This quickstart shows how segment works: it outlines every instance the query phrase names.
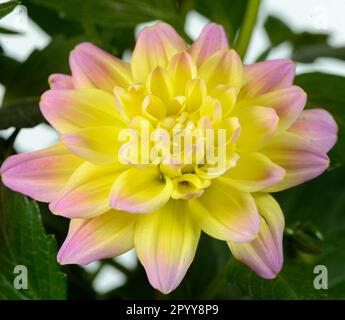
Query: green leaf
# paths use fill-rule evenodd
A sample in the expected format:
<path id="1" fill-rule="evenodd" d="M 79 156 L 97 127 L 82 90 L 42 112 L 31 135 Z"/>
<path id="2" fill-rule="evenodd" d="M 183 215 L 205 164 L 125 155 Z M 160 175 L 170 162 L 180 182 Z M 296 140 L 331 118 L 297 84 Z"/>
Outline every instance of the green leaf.
<path id="1" fill-rule="evenodd" d="M 293 31 L 291 30 L 289 26 L 284 23 L 284 22 L 277 18 L 272 16 L 268 16 L 265 22 L 264 27 L 267 34 L 272 45 L 276 46 L 284 42 L 292 39 L 294 35 Z"/>
<path id="2" fill-rule="evenodd" d="M 335 146 L 330 152 L 331 166 L 336 167 L 341 166 L 345 164 L 345 114 L 344 110 L 345 100 L 345 77 L 322 73 L 314 72 L 298 75 L 295 79 L 295 84 L 301 87 L 307 92 L 308 96 L 307 108 L 323 108 L 329 111 L 335 119 L 339 127 L 338 140 Z"/>
<path id="3" fill-rule="evenodd" d="M 57 250 L 55 239 L 52 235 L 46 235 L 42 223 L 38 207 L 35 202 L 23 196 L 8 190 L 1 185 L 0 188 L 0 290 L 0 299 L 66 299 L 66 278 L 60 270 L 60 268 L 56 261 Z M 26 267 L 28 272 L 28 289 L 15 289 L 13 282 L 17 274 L 12 273 L 16 265 L 22 265 Z"/>
<path id="4" fill-rule="evenodd" d="M 323 253 L 316 257 L 308 257 L 314 265 L 320 264 L 324 265 L 328 268 L 329 286 L 328 295 L 332 298 L 338 297 L 345 298 L 345 272 L 344 268 L 345 250 L 345 242 L 344 238 L 345 228 L 345 187 L 344 183 L 345 177 L 345 166 L 335 170 L 331 170 L 325 173 L 316 179 L 289 190 L 274 195 L 280 204 L 285 214 L 287 225 L 291 225 L 299 221 L 304 222 L 312 222 L 320 231 L 324 238 Z"/>
<path id="5" fill-rule="evenodd" d="M 16 102 L 12 102 L 11 104 L 6 107 L 0 108 L 0 130 L 10 128 L 8 127 L 23 128 L 28 128 L 33 127 L 45 121 L 40 111 L 39 106 L 39 98 L 19 98 Z"/>
<path id="6" fill-rule="evenodd" d="M 176 2 L 172 0 L 160 1 L 162 0 L 100 0 L 96 1 L 92 0 L 53 0 L 49 1 L 41 0 L 27 0 L 27 1 L 56 11 L 60 16 L 64 16 L 67 20 L 80 22 L 113 28 L 126 27 L 134 27 L 139 23 L 159 19 L 163 20 L 176 26 L 183 27 L 183 21 L 177 10 Z"/>
<path id="7" fill-rule="evenodd" d="M 298 61 L 304 63 L 310 63 L 314 62 L 317 58 L 325 57 L 330 58 L 334 58 L 338 59 L 345 60 L 345 47 L 334 47 L 326 43 L 326 44 L 315 45 L 299 48 L 298 47 L 294 50 L 292 58 L 293 60 Z"/>
<path id="8" fill-rule="evenodd" d="M 313 266 L 304 264 L 291 260 L 285 262 L 282 272 L 273 280 L 264 279 L 260 277 L 244 265 L 234 259 L 230 262 L 228 277 L 229 282 L 237 285 L 246 298 L 254 299 L 285 300 L 310 299 L 316 299 L 325 298 L 326 294 L 322 291 L 315 289 L 313 285 L 313 280 L 315 276 L 313 272 Z"/>
<path id="9" fill-rule="evenodd" d="M 242 22 L 244 16 L 248 1 L 246 0 L 238 1 L 220 0 L 216 1 L 202 0 L 194 0 L 194 6 L 196 10 L 206 17 L 207 17 L 213 22 L 221 24 L 225 29 L 228 35 L 230 43 L 233 44 L 235 40 L 237 32 Z"/>
<path id="10" fill-rule="evenodd" d="M 62 37 L 56 37 L 44 50 L 35 50 L 24 63 L 20 64 L 19 66 L 11 76 L 5 78 L 2 83 L 6 88 L 5 96 L 3 104 L 6 107 L 11 104 L 17 102 L 18 98 L 39 97 L 43 92 L 49 88 L 48 83 L 48 78 L 51 73 L 69 73 L 68 61 L 69 53 L 76 44 L 80 42 L 79 38 L 68 39 L 68 40 Z"/>
<path id="11" fill-rule="evenodd" d="M 9 2 L 1 3 L 0 6 L 0 19 L 4 17 L 13 11 L 14 8 L 22 2 L 18 1 L 7 1 Z"/>
<path id="12" fill-rule="evenodd" d="M 14 30 L 8 29 L 4 27 L 0 27 L 0 34 L 13 35 L 18 35 L 22 33 L 19 32 Z"/>

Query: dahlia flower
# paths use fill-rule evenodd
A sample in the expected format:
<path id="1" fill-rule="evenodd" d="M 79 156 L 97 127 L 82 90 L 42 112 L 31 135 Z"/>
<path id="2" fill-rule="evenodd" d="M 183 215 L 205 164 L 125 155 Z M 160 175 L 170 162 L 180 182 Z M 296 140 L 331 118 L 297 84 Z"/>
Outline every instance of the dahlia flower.
<path id="1" fill-rule="evenodd" d="M 70 218 L 70 225 L 67 237 L 59 251 L 57 258 L 60 264 L 86 264 L 99 259 L 114 257 L 134 248 L 152 286 L 164 293 L 169 293 L 180 284 L 194 258 L 201 231 L 215 238 L 226 242 L 233 256 L 251 268 L 263 278 L 272 279 L 279 273 L 283 264 L 282 241 L 284 226 L 284 217 L 279 205 L 270 194 L 295 186 L 318 176 L 329 167 L 328 152 L 336 142 L 337 126 L 331 115 L 323 109 L 303 110 L 307 99 L 305 92 L 293 83 L 295 67 L 290 60 L 275 60 L 244 65 L 236 52 L 229 48 L 225 32 L 221 26 L 211 23 L 205 27 L 196 41 L 190 47 L 167 23 L 160 23 L 144 28 L 139 34 L 130 63 L 118 59 L 89 43 L 80 43 L 70 54 L 71 75 L 54 74 L 49 77 L 50 89 L 41 96 L 40 109 L 45 118 L 60 134 L 59 142 L 44 150 L 10 156 L 1 167 L 2 182 L 8 187 L 40 201 L 47 202 L 52 213 Z M 153 134 L 164 130 L 169 144 L 159 151 L 156 147 L 159 142 Z M 124 132 L 139 138 L 135 147 L 129 145 Z M 189 145 L 176 137 L 191 138 Z M 155 150 L 153 157 L 144 150 Z M 148 129 L 145 136 L 142 128 Z M 189 161 L 182 160 L 188 155 Z"/>

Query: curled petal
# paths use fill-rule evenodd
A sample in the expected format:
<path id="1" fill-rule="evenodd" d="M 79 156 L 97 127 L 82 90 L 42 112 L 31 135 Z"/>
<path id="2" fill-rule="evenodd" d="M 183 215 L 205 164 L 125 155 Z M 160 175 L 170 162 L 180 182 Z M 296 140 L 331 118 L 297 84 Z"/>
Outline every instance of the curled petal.
<path id="1" fill-rule="evenodd" d="M 244 107 L 251 106 L 255 105 L 268 107 L 274 109 L 277 114 L 279 118 L 278 131 L 281 132 L 285 130 L 290 127 L 292 123 L 294 123 L 303 109 L 306 103 L 307 99 L 307 95 L 302 89 L 297 86 L 294 86 L 286 88 L 277 90 L 255 97 L 243 100 L 237 103 L 236 107 L 239 109 Z"/>
<path id="2" fill-rule="evenodd" d="M 152 167 L 143 169 L 131 168 L 124 172 L 117 178 L 112 187 L 110 197 L 110 206 L 115 209 L 135 213 L 149 213 L 159 209 L 160 207 L 164 206 L 169 199 L 172 191 L 172 183 L 170 179 L 161 177 L 159 171 L 156 167 Z"/>
<path id="3" fill-rule="evenodd" d="M 290 132 L 285 132 L 272 139 L 260 152 L 261 152 L 281 167 L 285 169 L 286 173 L 282 181 L 264 191 L 274 192 L 286 189 L 312 179 L 318 176 L 328 168 L 329 164 L 329 159 L 326 154 L 309 142 L 309 141 Z"/>
<path id="4" fill-rule="evenodd" d="M 209 23 L 204 27 L 197 40 L 194 42 L 189 50 L 190 54 L 194 60 L 197 66 L 199 66 L 210 56 L 220 50 L 227 49 L 229 48 L 229 46 L 226 34 L 222 26 L 214 23 Z"/>
<path id="5" fill-rule="evenodd" d="M 101 259 L 114 257 L 123 253 L 133 248 L 133 241 L 134 225 L 136 217 L 127 213 L 111 210 L 97 217 L 89 219 L 72 219 L 70 223 L 69 231 L 66 239 L 60 249 L 57 258 L 58 262 L 63 265 L 68 264 L 88 264 L 94 261 Z"/>
<path id="6" fill-rule="evenodd" d="M 275 278 L 280 271 L 283 263 L 282 242 L 284 227 L 284 217 L 279 205 L 271 195 L 267 194 L 257 194 L 255 198 L 261 217 L 261 221 L 259 233 L 253 241 L 245 243 L 240 243 L 228 242 L 228 245 L 235 258 L 247 265 L 263 278 L 268 279 Z"/>
<path id="7" fill-rule="evenodd" d="M 243 83 L 243 66 L 240 58 L 237 53 L 233 50 L 222 50 L 217 52 L 208 58 L 200 67 L 199 72 L 199 76 L 207 82 L 208 88 L 212 89 L 214 87 L 221 84 L 231 86 L 235 88 L 238 92 L 241 87 Z"/>
<path id="8" fill-rule="evenodd" d="M 270 91 L 286 88 L 291 86 L 295 75 L 295 66 L 292 61 L 284 59 L 276 59 L 278 60 L 273 60 L 261 62 L 245 66 L 244 71 L 246 84 L 244 86 L 241 91 L 241 97 L 250 97 L 266 93 Z"/>
<path id="9" fill-rule="evenodd" d="M 101 49 L 90 43 L 81 43 L 70 53 L 70 63 L 74 84 L 76 88 L 86 88 L 95 87 L 112 93 L 115 86 L 119 86 L 127 88 L 129 84 L 133 82 L 131 74 L 130 65 L 127 63 L 109 54 Z"/>
<path id="10" fill-rule="evenodd" d="M 55 214 L 64 216 L 70 218 L 88 218 L 96 216 L 106 212 L 111 209 L 109 205 L 109 195 L 111 187 L 116 178 L 124 169 L 124 167 L 120 165 L 99 166 L 86 162 L 75 171 L 68 182 L 54 201 L 51 202 L 49 206 L 50 210 Z"/>
<path id="11" fill-rule="evenodd" d="M 73 79 L 71 76 L 63 74 L 53 74 L 49 76 L 48 81 L 51 89 L 59 90 L 60 89 L 74 89 L 74 86 Z"/>
<path id="12" fill-rule="evenodd" d="M 219 179 L 243 192 L 257 192 L 274 185 L 283 179 L 285 174 L 285 170 L 272 162 L 269 158 L 258 152 L 252 153 L 242 153 L 235 167 L 230 170 L 223 175 Z"/>
<path id="13" fill-rule="evenodd" d="M 60 142 L 52 147 L 33 152 L 14 155 L 10 156 L 2 165 L 0 170 L 2 181 L 7 187 L 15 191 L 20 192 L 33 198 L 39 201 L 48 202 L 52 201 L 57 194 L 64 186 L 74 171 L 82 164 L 82 160 L 68 151 Z"/>
<path id="14" fill-rule="evenodd" d="M 140 31 L 132 57 L 131 62 L 132 73 L 135 81 L 144 82 L 153 69 L 157 67 L 157 66 L 166 67 L 169 60 L 177 53 L 187 49 L 186 43 L 184 41 L 171 26 L 165 23 L 158 23 L 153 26 L 147 27 Z"/>
<path id="15" fill-rule="evenodd" d="M 134 242 L 138 257 L 145 268 L 148 278 L 152 286 L 157 289 L 166 294 L 174 290 L 180 283 L 184 277 L 195 255 L 196 250 L 200 235 L 200 230 L 196 225 L 188 213 L 184 200 L 170 200 L 167 204 L 158 211 L 147 215 L 141 216 L 136 225 L 135 230 Z"/>
<path id="16" fill-rule="evenodd" d="M 100 127 L 95 127 L 82 129 L 62 135 L 61 139 L 66 147 L 72 152 L 85 160 L 96 164 L 103 165 L 110 164 L 118 161 L 118 153 L 123 141 L 119 141 L 119 134 L 121 130 L 120 128 L 105 126 Z"/>
<path id="17" fill-rule="evenodd" d="M 288 131 L 306 139 L 317 148 L 321 150 L 326 153 L 333 147 L 336 142 L 337 138 L 337 133 L 338 129 L 335 121 L 331 114 L 325 110 L 321 109 L 312 109 L 308 110 L 304 110 Z"/>
<path id="18" fill-rule="evenodd" d="M 206 189 L 201 197 L 189 201 L 189 207 L 195 219 L 200 225 L 203 231 L 216 238 L 222 240 L 238 242 L 246 242 L 254 239 L 259 229 L 260 219 L 253 197 L 248 193 L 241 192 L 216 179 L 212 183 L 210 187 Z"/>
<path id="19" fill-rule="evenodd" d="M 106 92 L 96 89 L 80 89 L 78 90 L 50 90 L 45 92 L 41 97 L 40 106 L 41 112 L 51 125 L 61 133 L 70 132 L 87 127 L 104 126 L 118 126 L 122 127 L 124 125 L 116 107 L 115 109 L 114 97 Z"/>
<path id="20" fill-rule="evenodd" d="M 238 144 L 237 149 L 243 152 L 260 150 L 271 138 L 276 131 L 278 126 L 279 119 L 275 111 L 271 108 L 253 106 L 251 107 L 242 108 L 236 115 L 239 119 L 241 126 L 241 131 L 237 142 Z"/>

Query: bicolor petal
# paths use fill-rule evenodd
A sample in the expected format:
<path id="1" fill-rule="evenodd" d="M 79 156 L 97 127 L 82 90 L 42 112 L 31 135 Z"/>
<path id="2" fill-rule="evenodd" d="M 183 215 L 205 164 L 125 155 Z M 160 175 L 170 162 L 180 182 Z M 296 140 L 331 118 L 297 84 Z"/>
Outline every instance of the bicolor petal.
<path id="1" fill-rule="evenodd" d="M 61 139 L 64 144 L 71 152 L 88 161 L 100 165 L 105 165 L 120 161 L 119 160 L 119 151 L 123 141 L 119 140 L 120 131 L 124 129 L 108 126 L 104 126 L 100 127 L 95 127 L 82 129 L 61 135 Z"/>
<path id="2" fill-rule="evenodd" d="M 135 81 L 144 83 L 151 71 L 158 66 L 166 67 L 169 61 L 176 53 L 187 50 L 187 46 L 183 39 L 181 38 L 171 26 L 165 23 L 158 23 L 150 27 L 145 27 L 140 31 L 132 57 L 131 62 L 132 73 Z"/>
<path id="3" fill-rule="evenodd" d="M 253 197 L 248 193 L 241 192 L 233 188 L 217 179 L 215 179 L 210 186 L 205 191 L 202 196 L 196 199 L 188 200 L 189 208 L 196 221 L 200 224 L 202 230 L 217 239 L 238 242 L 247 242 L 254 239 L 259 229 L 260 219 Z"/>
<path id="4" fill-rule="evenodd" d="M 333 147 L 337 140 L 337 132 L 338 130 L 337 125 L 334 119 L 330 113 L 323 109 L 311 109 L 309 110 L 304 110 L 293 124 L 288 130 L 288 131 L 293 133 L 305 139 L 315 147 L 326 153 Z"/>
<path id="5" fill-rule="evenodd" d="M 134 241 L 137 254 L 140 261 L 144 267 L 151 285 L 155 288 L 166 294 L 174 290 L 180 284 L 193 260 L 196 250 L 200 235 L 200 230 L 188 213 L 184 200 L 170 200 L 166 205 L 156 212 L 143 216 L 136 222 Z"/>
<path id="6" fill-rule="evenodd" d="M 235 105 L 238 110 L 242 108 L 255 105 L 268 107 L 274 109 L 277 114 L 279 119 L 277 131 L 281 132 L 289 128 L 296 120 L 303 109 L 306 103 L 307 99 L 307 95 L 302 89 L 297 86 L 292 86 L 290 87 L 273 91 L 257 96 L 250 98 L 246 98 Z"/>
<path id="7" fill-rule="evenodd" d="M 266 279 L 270 279 L 275 278 L 280 271 L 283 263 L 282 243 L 284 228 L 284 217 L 279 205 L 272 196 L 265 194 L 257 194 L 255 198 L 261 217 L 261 221 L 259 233 L 253 241 L 245 243 L 238 243 L 228 242 L 228 245 L 234 257 L 248 266 L 252 269 L 260 276 Z"/>
<path id="8" fill-rule="evenodd" d="M 276 131 L 278 126 L 279 119 L 274 109 L 265 107 L 251 106 L 253 107 L 246 107 L 241 109 L 235 114 L 238 118 L 240 122 L 241 128 L 240 134 L 237 143 L 237 147 L 239 151 L 244 152 L 256 151 L 262 148 L 272 137 Z"/>
<path id="9" fill-rule="evenodd" d="M 126 88 L 132 83 L 131 69 L 129 64 L 109 54 L 101 49 L 90 43 L 81 43 L 75 47 L 75 49 L 71 52 L 69 60 L 73 78 L 73 82 L 76 88 L 98 88 L 112 93 L 115 86 L 118 86 Z"/>
<path id="10" fill-rule="evenodd" d="M 328 168 L 329 164 L 329 159 L 323 151 L 316 147 L 308 141 L 299 136 L 289 132 L 285 132 L 272 139 L 260 152 L 261 152 L 281 167 L 285 169 L 286 173 L 282 181 L 264 191 L 273 192 L 284 190 L 291 187 L 312 179 L 318 176 Z"/>
<path id="11" fill-rule="evenodd" d="M 48 81 L 49 84 L 51 89 L 59 90 L 62 89 L 74 89 L 74 86 L 73 79 L 70 75 L 60 74 L 53 74 L 49 76 Z"/>
<path id="12" fill-rule="evenodd" d="M 136 220 L 136 216 L 123 212 L 111 210 L 97 217 L 89 219 L 72 219 L 70 223 L 68 235 L 58 253 L 57 259 L 59 263 L 63 265 L 68 264 L 80 264 L 84 265 L 100 259 L 111 258 L 126 252 L 133 248 L 134 225 Z"/>
<path id="13" fill-rule="evenodd" d="M 5 160 L 0 169 L 3 184 L 15 191 L 20 192 L 39 201 L 48 202 L 52 201 L 57 195 L 67 182 L 70 177 L 73 173 L 84 161 L 68 151 L 69 150 L 60 143 L 51 147 L 41 150 L 29 153 L 24 153 L 11 156 Z"/>
<path id="14" fill-rule="evenodd" d="M 223 27 L 220 25 L 213 23 L 208 23 L 203 29 L 198 38 L 192 45 L 189 50 L 190 54 L 194 60 L 197 66 L 199 66 L 209 57 L 215 53 L 220 50 L 227 49 L 229 48 L 227 37 Z"/>
<path id="15" fill-rule="evenodd" d="M 41 97 L 40 106 L 41 112 L 51 125 L 61 133 L 64 133 L 88 127 L 105 126 L 123 126 L 124 123 L 120 116 L 118 111 L 115 107 L 114 97 L 106 92 L 96 89 L 80 89 L 78 90 L 50 90 L 45 92 Z"/>
<path id="16" fill-rule="evenodd" d="M 236 166 L 231 169 L 219 178 L 222 182 L 226 183 L 243 192 L 257 192 L 266 188 L 273 186 L 282 180 L 285 174 L 285 170 L 274 163 L 267 157 L 262 154 L 257 152 L 245 153 L 241 154 L 240 158 L 237 162 Z"/>
<path id="17" fill-rule="evenodd" d="M 240 58 L 237 53 L 233 50 L 226 49 L 217 52 L 211 56 L 200 66 L 199 71 L 199 76 L 206 81 L 209 89 L 211 89 L 220 84 L 227 85 L 234 87 L 238 92 L 241 87 L 243 83 L 243 66 Z"/>
<path id="18" fill-rule="evenodd" d="M 147 167 L 142 169 L 134 168 L 129 169 L 121 174 L 114 183 L 111 190 L 110 201 L 110 206 L 115 209 L 135 213 L 149 213 L 158 209 L 165 205 L 171 196 L 172 188 L 172 183 L 170 179 L 166 177 L 162 177 L 157 167 L 153 166 L 149 168 Z"/>
<path id="19" fill-rule="evenodd" d="M 109 205 L 109 196 L 112 184 L 118 176 L 126 167 L 118 165 L 99 166 L 86 162 L 75 171 L 68 182 L 54 200 L 49 205 L 50 210 L 55 214 L 71 218 L 88 218 L 96 216 L 106 212 L 111 209 Z"/>
<path id="20" fill-rule="evenodd" d="M 286 88 L 291 86 L 295 75 L 295 66 L 292 61 L 284 59 L 279 59 L 275 60 L 265 61 L 245 66 L 244 69 L 245 80 L 245 84 L 241 90 L 241 97 L 250 97 L 255 96 L 276 90 Z"/>

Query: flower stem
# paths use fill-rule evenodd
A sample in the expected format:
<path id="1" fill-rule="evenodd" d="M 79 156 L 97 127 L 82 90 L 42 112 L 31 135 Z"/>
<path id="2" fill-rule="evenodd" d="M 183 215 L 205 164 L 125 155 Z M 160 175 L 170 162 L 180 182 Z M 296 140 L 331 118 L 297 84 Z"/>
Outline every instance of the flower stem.
<path id="1" fill-rule="evenodd" d="M 255 26 L 260 5 L 261 1 L 262 0 L 249 0 L 247 6 L 246 10 L 240 31 L 235 45 L 235 49 L 242 59 L 244 59 L 246 53 L 249 45 L 253 30 Z"/>

